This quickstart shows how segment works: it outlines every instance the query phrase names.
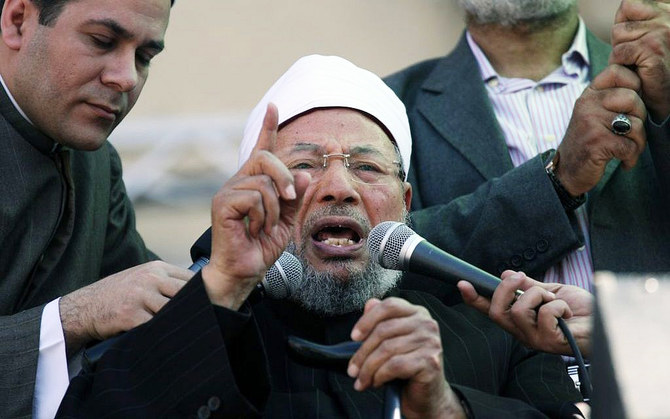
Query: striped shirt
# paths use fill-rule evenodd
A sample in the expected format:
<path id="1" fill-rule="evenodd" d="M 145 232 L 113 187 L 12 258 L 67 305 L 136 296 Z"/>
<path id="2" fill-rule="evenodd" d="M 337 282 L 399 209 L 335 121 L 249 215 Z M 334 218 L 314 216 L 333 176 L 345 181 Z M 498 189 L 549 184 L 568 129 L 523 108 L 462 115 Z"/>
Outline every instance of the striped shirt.
<path id="1" fill-rule="evenodd" d="M 492 105 L 505 139 L 513 163 L 516 167 L 537 155 L 549 149 L 557 149 L 567 129 L 575 102 L 589 83 L 588 77 L 589 67 L 585 25 L 580 18 L 579 28 L 571 47 L 562 57 L 562 65 L 539 82 L 528 79 L 503 77 L 497 74 L 483 52 L 467 32 L 467 40 L 476 59 Z M 574 285 L 593 291 L 593 269 L 591 257 L 586 206 L 583 205 L 574 212 L 585 238 L 585 245 L 569 254 L 561 261 L 546 272 L 543 279 L 546 282 L 556 282 Z"/>

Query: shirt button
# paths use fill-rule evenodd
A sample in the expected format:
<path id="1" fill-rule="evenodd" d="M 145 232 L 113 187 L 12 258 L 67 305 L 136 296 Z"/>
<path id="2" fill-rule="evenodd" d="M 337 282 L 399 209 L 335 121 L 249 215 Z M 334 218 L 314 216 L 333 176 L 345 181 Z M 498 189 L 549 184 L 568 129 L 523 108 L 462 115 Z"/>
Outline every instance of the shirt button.
<path id="1" fill-rule="evenodd" d="M 499 80 L 496 78 L 492 78 L 486 83 L 491 87 L 497 87 L 499 84 Z"/>
<path id="2" fill-rule="evenodd" d="M 585 250 L 585 246 L 584 245 L 580 246 L 577 250 L 577 251 L 582 252 Z"/>

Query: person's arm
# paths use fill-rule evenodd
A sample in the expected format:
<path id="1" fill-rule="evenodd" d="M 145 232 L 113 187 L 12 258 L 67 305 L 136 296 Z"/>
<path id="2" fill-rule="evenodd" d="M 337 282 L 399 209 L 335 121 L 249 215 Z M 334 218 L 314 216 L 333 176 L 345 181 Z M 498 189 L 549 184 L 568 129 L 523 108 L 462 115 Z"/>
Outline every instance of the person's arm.
<path id="1" fill-rule="evenodd" d="M 152 320 L 124 334 L 103 355 L 92 370 L 86 369 L 72 380 L 56 417 L 83 418 L 108 416 L 113 417 L 184 417 L 197 416 L 202 409 L 224 417 L 255 417 L 260 416 L 269 392 L 269 378 L 262 341 L 249 308 L 244 306 L 238 312 L 212 305 L 203 285 L 202 275 L 198 273 Z"/>
<path id="2" fill-rule="evenodd" d="M 657 176 L 662 187 L 664 197 L 670 196 L 670 130 L 669 126 L 670 112 L 670 42 L 670 10 L 664 2 L 632 0 L 624 0 L 617 11 L 611 31 L 611 40 L 613 48 L 609 62 L 632 67 L 641 79 L 640 93 L 649 113 L 649 117 L 645 124 L 648 136 L 648 142 L 656 170 Z M 669 206 L 670 199 L 666 199 Z"/>
<path id="3" fill-rule="evenodd" d="M 498 275 L 508 268 L 540 274 L 559 261 L 569 252 L 585 243 L 572 208 L 566 207 L 559 197 L 558 188 L 548 176 L 549 153 L 532 159 L 496 178 L 484 182 L 472 193 L 458 197 L 450 202 L 412 212 L 412 218 L 416 231 L 430 242 L 488 272 Z M 612 65 L 598 75 L 577 101 L 565 136 L 552 160 L 553 174 L 564 194 L 576 199 L 584 195 L 598 184 L 604 174 L 608 162 L 614 158 L 620 159 L 623 168 L 632 168 L 647 145 L 643 124 L 647 114 L 644 105 L 636 91 L 641 83 L 635 73 L 619 65 Z M 609 125 L 613 116 L 624 111 L 631 117 L 632 129 L 626 136 L 614 134 Z M 414 167 L 418 177 L 425 168 Z"/>
<path id="4" fill-rule="evenodd" d="M 589 416 L 589 410 L 576 389 L 573 382 L 568 376 L 562 359 L 555 355 L 535 352 L 521 346 L 519 341 L 510 346 L 510 361 L 506 382 L 502 385 L 498 394 L 482 391 L 466 385 L 452 384 L 453 388 L 460 396 L 473 418 L 490 417 L 514 419 L 515 418 L 553 418 L 572 419 Z"/>
<path id="5" fill-rule="evenodd" d="M 226 416 L 257 416 L 267 395 L 266 379 L 257 384 L 252 380 L 259 371 L 265 371 L 264 355 L 260 336 L 243 305 L 250 293 L 262 279 L 265 272 L 287 246 L 296 213 L 309 182 L 309 175 L 293 177 L 284 164 L 271 153 L 277 133 L 277 108 L 271 105 L 268 110 L 257 144 L 250 158 L 234 176 L 226 182 L 212 201 L 212 250 L 209 262 L 152 320 L 124 335 L 101 357 L 93 371 L 88 371 L 73 380 L 58 415 L 80 417 L 96 417 L 99 413 L 148 417 L 191 416 L 201 409 L 216 410 Z"/>
<path id="6" fill-rule="evenodd" d="M 591 343 L 592 317 L 594 298 L 589 292 L 579 287 L 554 283 L 542 283 L 534 280 L 521 273 L 507 271 L 502 274 L 502 281 L 490 300 L 478 294 L 472 285 L 465 281 L 459 281 L 458 286 L 465 302 L 487 315 L 498 324 L 526 345 L 537 350 L 559 354 L 572 355 L 572 351 L 558 325 L 557 318 L 563 318 L 574 337 L 580 350 L 584 356 L 589 356 Z M 515 290 L 523 290 L 524 294 L 517 299 Z"/>
<path id="7" fill-rule="evenodd" d="M 0 316 L 0 341 L 11 344 L 3 344 L 0 353 L 0 387 L 6 389 L 0 396 L 0 411 L 6 417 L 18 417 L 31 415 L 38 355 L 39 351 L 39 332 L 42 313 L 44 306 L 40 306 L 9 316 Z"/>

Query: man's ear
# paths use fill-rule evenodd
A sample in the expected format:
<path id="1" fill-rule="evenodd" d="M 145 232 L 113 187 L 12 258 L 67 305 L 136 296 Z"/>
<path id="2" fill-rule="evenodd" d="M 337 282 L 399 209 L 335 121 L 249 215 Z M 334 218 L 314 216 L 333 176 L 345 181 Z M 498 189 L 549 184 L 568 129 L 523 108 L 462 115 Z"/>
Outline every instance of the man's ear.
<path id="1" fill-rule="evenodd" d="M 22 44 L 25 29 L 28 22 L 33 18 L 37 22 L 37 10 L 31 0 L 5 0 L 4 6 L 0 18 L 0 28 L 3 41 L 10 49 L 19 50 Z"/>
<path id="2" fill-rule="evenodd" d="M 410 210 L 412 194 L 412 187 L 410 183 L 408 182 L 403 182 L 404 194 L 404 198 L 406 209 L 409 213 Z"/>

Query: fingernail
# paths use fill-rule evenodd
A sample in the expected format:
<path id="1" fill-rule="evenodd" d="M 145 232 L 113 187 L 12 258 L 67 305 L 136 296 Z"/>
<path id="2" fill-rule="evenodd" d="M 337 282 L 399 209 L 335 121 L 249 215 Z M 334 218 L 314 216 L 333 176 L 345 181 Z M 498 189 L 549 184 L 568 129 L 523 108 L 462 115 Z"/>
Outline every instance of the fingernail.
<path id="1" fill-rule="evenodd" d="M 285 192 L 287 196 L 287 198 L 291 200 L 295 199 L 297 195 L 293 184 L 290 184 L 287 188 L 286 186 Z"/>
<path id="2" fill-rule="evenodd" d="M 351 333 L 351 338 L 356 341 L 360 340 L 362 336 L 361 332 L 357 329 L 353 329 Z"/>
<path id="3" fill-rule="evenodd" d="M 362 385 L 360 381 L 360 380 L 357 379 L 354 384 L 354 388 L 359 391 L 363 390 L 362 389 Z"/>
<path id="4" fill-rule="evenodd" d="M 348 365 L 347 373 L 350 377 L 354 378 L 357 376 L 358 372 L 358 367 L 354 364 L 352 363 Z"/>

